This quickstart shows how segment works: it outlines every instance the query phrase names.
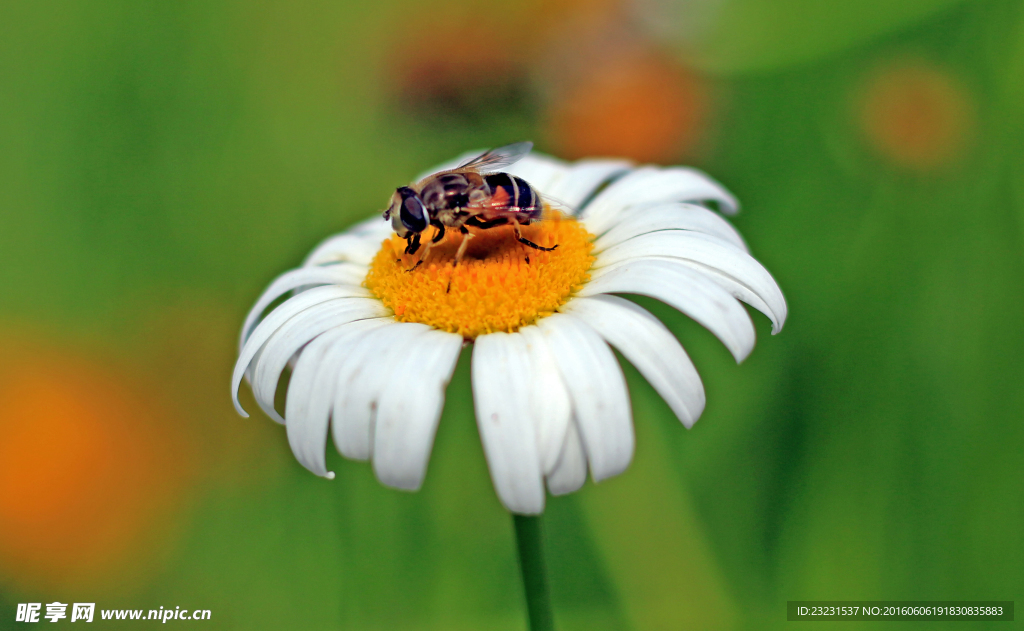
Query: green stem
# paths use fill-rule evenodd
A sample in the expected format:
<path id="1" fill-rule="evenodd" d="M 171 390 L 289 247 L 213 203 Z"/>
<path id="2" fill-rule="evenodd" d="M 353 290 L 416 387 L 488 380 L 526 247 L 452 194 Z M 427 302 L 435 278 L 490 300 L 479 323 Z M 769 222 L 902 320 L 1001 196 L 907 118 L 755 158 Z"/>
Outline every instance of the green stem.
<path id="1" fill-rule="evenodd" d="M 527 605 L 530 631 L 554 631 L 554 623 L 543 556 L 542 543 L 541 522 L 539 516 L 531 516 L 513 515 L 516 534 L 520 565 Z"/>

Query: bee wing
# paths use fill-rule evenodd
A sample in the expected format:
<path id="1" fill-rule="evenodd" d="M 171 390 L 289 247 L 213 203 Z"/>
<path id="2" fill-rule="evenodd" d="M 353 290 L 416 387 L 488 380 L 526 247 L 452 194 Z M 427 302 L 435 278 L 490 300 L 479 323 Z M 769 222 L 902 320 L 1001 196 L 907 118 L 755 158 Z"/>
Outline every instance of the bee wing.
<path id="1" fill-rule="evenodd" d="M 460 164 L 457 169 L 470 168 L 480 171 L 496 171 L 509 166 L 517 162 L 529 153 L 532 149 L 533 143 L 528 140 L 494 149 Z"/>
<path id="2" fill-rule="evenodd" d="M 578 212 L 577 209 L 558 199 L 545 194 L 540 194 L 540 198 L 545 205 L 547 209 L 558 211 L 565 215 L 574 216 L 578 216 Z"/>

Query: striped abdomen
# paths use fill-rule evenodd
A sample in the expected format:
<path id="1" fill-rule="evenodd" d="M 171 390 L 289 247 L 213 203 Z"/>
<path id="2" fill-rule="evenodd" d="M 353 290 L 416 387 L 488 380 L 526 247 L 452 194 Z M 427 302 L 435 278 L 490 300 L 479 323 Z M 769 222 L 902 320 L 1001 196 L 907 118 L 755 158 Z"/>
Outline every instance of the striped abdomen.
<path id="1" fill-rule="evenodd" d="M 488 205 L 494 210 L 517 212 L 532 218 L 539 218 L 543 208 L 543 203 L 536 191 L 525 180 L 503 172 L 487 174 L 484 179 L 490 189 L 491 199 Z"/>

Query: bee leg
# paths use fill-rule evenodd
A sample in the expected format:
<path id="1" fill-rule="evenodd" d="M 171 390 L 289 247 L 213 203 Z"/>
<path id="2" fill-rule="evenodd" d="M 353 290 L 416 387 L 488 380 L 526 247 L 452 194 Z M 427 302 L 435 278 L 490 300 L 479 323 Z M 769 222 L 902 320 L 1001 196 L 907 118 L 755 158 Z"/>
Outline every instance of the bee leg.
<path id="1" fill-rule="evenodd" d="M 521 243 L 535 249 L 543 251 L 554 251 L 558 246 L 557 244 L 551 247 L 540 246 L 528 240 L 521 235 L 520 225 L 517 220 L 513 219 L 512 223 L 514 228 L 516 239 Z"/>
<path id="2" fill-rule="evenodd" d="M 410 272 L 413 271 L 422 265 L 428 256 L 435 241 L 430 241 L 424 247 L 420 257 L 416 264 L 411 268 L 405 271 Z"/>
<path id="3" fill-rule="evenodd" d="M 459 228 L 463 238 L 452 264 L 453 268 L 446 291 L 446 293 L 450 293 L 451 279 L 454 274 L 454 268 L 456 267 L 463 257 L 469 242 L 475 235 L 469 232 L 464 225 Z"/>
<path id="4" fill-rule="evenodd" d="M 405 254 L 413 254 L 419 249 L 420 245 L 420 233 L 412 233 L 407 239 L 407 245 L 405 249 Z"/>
<path id="5" fill-rule="evenodd" d="M 463 236 L 462 242 L 461 242 L 452 265 L 456 267 L 463 257 L 468 245 L 470 241 L 475 235 L 471 233 L 463 226 L 459 228 Z"/>
<path id="6" fill-rule="evenodd" d="M 517 240 L 521 243 L 529 247 L 542 251 L 548 252 L 556 250 L 558 246 L 557 244 L 551 247 L 540 246 L 522 237 L 518 237 Z"/>
<path id="7" fill-rule="evenodd" d="M 428 256 L 434 244 L 438 243 L 445 236 L 445 230 L 443 225 L 439 224 L 434 224 L 437 229 L 435 236 L 428 242 L 427 242 L 417 263 L 411 268 L 405 271 L 409 272 L 413 271 L 422 265 Z"/>

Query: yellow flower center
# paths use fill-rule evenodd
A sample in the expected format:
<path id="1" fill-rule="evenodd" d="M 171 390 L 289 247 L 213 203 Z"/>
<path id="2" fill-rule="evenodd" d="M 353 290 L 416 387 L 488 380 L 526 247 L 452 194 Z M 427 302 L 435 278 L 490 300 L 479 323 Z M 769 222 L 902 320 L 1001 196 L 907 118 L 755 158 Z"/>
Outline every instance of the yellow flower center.
<path id="1" fill-rule="evenodd" d="M 588 279 L 588 271 L 595 259 L 591 254 L 593 236 L 575 219 L 552 213 L 550 218 L 522 228 L 523 237 L 540 246 L 558 248 L 547 253 L 517 242 L 511 225 L 474 231 L 461 262 L 453 266 L 457 251 L 464 237 L 456 231 L 450 231 L 442 241 L 433 245 L 423 262 L 417 267 L 426 245 L 413 255 L 403 253 L 407 243 L 396 235 L 384 241 L 370 268 L 365 284 L 385 305 L 394 311 L 396 319 L 406 322 L 418 322 L 471 339 L 483 334 L 501 331 L 512 332 L 554 312 Z M 421 235 L 426 243 L 433 237 L 434 231 L 429 229 Z"/>

